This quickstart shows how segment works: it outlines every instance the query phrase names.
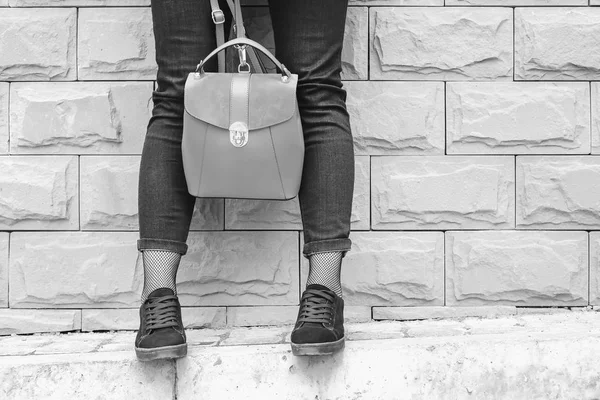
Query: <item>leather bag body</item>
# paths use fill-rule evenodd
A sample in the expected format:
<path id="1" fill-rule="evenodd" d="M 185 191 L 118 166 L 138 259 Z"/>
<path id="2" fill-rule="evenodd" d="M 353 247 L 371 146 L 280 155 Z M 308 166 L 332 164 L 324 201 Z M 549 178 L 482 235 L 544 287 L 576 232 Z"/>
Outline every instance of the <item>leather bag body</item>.
<path id="1" fill-rule="evenodd" d="M 286 200 L 296 197 L 300 186 L 304 157 L 304 141 L 299 111 L 296 97 L 297 75 L 291 73 L 267 50 L 259 44 L 248 39 L 234 39 L 214 50 L 199 66 L 196 71 L 188 75 L 184 90 L 184 112 L 182 146 L 183 165 L 189 193 L 197 197 L 211 197 Z M 242 44 L 253 46 L 266 54 L 284 73 L 207 73 L 202 70 L 203 63 L 218 52 L 228 47 Z"/>

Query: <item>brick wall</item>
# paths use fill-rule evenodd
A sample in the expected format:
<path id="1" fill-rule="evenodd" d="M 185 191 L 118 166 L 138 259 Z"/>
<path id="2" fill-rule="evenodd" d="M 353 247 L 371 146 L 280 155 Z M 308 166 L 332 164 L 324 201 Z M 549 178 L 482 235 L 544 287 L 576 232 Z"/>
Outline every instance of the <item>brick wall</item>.
<path id="1" fill-rule="evenodd" d="M 354 247 L 345 260 L 343 275 L 348 321 L 377 319 L 521 312 L 529 307 L 571 306 L 583 307 L 600 303 L 600 156 L 600 87 L 600 6 L 598 0 L 445 0 L 351 0 L 344 45 L 344 77 L 356 146 L 356 184 L 352 222 Z M 74 330 L 136 329 L 142 274 L 137 252 L 137 179 L 141 148 L 152 105 L 151 96 L 156 70 L 149 0 L 0 0 L 0 334 Z M 189 327 L 293 323 L 308 265 L 301 255 L 302 237 L 297 201 L 198 200 L 189 240 L 190 252 L 184 257 L 178 278 L 185 322 Z M 244 9 L 252 37 L 273 48 L 266 3 L 253 1 Z"/>

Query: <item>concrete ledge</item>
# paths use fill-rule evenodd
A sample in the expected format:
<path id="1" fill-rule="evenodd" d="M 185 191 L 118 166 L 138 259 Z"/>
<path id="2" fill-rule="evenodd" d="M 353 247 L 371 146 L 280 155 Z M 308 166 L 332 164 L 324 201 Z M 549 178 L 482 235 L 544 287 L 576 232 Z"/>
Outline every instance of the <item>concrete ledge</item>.
<path id="1" fill-rule="evenodd" d="M 467 318 L 463 320 L 449 320 L 347 324 L 348 339 L 345 351 L 331 357 L 293 357 L 288 343 L 291 326 L 262 328 L 205 329 L 189 331 L 189 355 L 175 362 L 141 363 L 136 360 L 132 347 L 134 333 L 124 333 L 14 336 L 0 339 L 0 399 L 108 398 L 113 399 L 235 399 L 244 398 L 279 399 L 532 399 L 600 399 L 600 314 L 590 311 L 537 315 L 508 316 L 492 319 Z"/>

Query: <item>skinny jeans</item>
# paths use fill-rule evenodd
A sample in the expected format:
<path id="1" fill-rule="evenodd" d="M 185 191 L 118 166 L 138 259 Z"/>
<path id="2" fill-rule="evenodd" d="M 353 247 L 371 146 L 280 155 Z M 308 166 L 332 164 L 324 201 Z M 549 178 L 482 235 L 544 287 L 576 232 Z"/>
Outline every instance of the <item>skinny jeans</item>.
<path id="1" fill-rule="evenodd" d="M 341 81 L 341 57 L 348 0 L 270 0 L 269 8 L 273 26 L 277 58 L 293 73 L 298 74 L 297 96 L 305 144 L 305 155 L 299 196 L 304 238 L 303 256 L 307 257 L 318 252 L 342 251 L 344 255 L 351 247 L 349 236 L 354 180 L 354 154 L 352 137 L 346 103 L 346 94 Z M 138 193 L 139 225 L 138 250 L 157 249 L 185 254 L 188 248 L 186 243 L 196 197 L 189 194 L 183 168 L 181 151 L 184 105 L 184 85 L 188 74 L 216 47 L 215 26 L 212 20 L 209 0 L 151 0 L 151 7 L 158 69 L 155 89 L 152 93 L 153 107 L 147 128 L 140 165 Z M 204 68 L 208 71 L 217 71 L 217 64 L 215 56 Z M 226 2 L 221 1 L 221 9 L 230 17 Z"/>

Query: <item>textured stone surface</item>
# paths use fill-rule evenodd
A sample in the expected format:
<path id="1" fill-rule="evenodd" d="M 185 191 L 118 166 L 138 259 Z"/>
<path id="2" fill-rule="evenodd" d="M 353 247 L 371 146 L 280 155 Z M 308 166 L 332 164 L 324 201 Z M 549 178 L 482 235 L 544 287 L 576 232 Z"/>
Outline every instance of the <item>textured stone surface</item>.
<path id="1" fill-rule="evenodd" d="M 117 330 L 137 330 L 139 327 L 139 308 L 133 309 L 86 309 L 82 310 L 82 331 L 88 331 Z M 201 328 L 215 328 L 224 327 L 226 322 L 226 311 L 225 307 L 182 307 L 182 320 L 186 329 Z"/>
<path id="2" fill-rule="evenodd" d="M 51 230 L 69 230 L 78 229 L 79 225 L 78 216 L 78 173 L 77 158 L 72 156 L 5 156 L 0 158 L 0 229 L 21 230 L 32 230 L 36 229 Z"/>
<path id="3" fill-rule="evenodd" d="M 254 326 L 277 325 L 294 324 L 295 322 L 298 311 L 298 306 L 264 306 L 260 307 L 227 307 L 227 326 Z"/>
<path id="4" fill-rule="evenodd" d="M 514 6 L 518 7 L 523 6 L 544 6 L 548 5 L 555 6 L 575 6 L 573 5 L 585 6 L 588 4 L 586 0 L 445 0 L 445 6 L 466 6 L 470 5 L 493 6 Z"/>
<path id="5" fill-rule="evenodd" d="M 299 253 L 298 232 L 247 232 L 192 232 L 188 239 L 189 251 L 182 260 L 178 274 L 178 294 L 183 305 L 221 306 L 230 305 L 295 305 L 298 301 L 298 277 Z"/>
<path id="6" fill-rule="evenodd" d="M 296 321 L 299 307 L 295 306 L 269 306 L 247 307 L 227 307 L 227 322 L 228 326 L 266 326 L 270 325 L 275 326 L 289 324 L 293 325 Z M 371 308 L 367 306 L 344 306 L 344 319 L 345 323 L 349 323 L 366 322 L 371 321 Z M 301 292 L 305 289 L 303 285 Z"/>
<path id="7" fill-rule="evenodd" d="M 442 232 L 353 232 L 350 237 L 353 243 L 352 249 L 344 258 L 342 270 L 342 285 L 345 304 L 360 306 L 386 306 L 443 305 L 444 287 L 444 267 L 443 254 L 444 238 Z M 302 282 L 306 282 L 308 274 L 308 259 L 302 258 Z"/>
<path id="8" fill-rule="evenodd" d="M 444 0 L 350 0 L 349 3 L 352 6 L 360 5 L 371 6 L 444 6 Z"/>
<path id="9" fill-rule="evenodd" d="M 444 154 L 444 85 L 440 82 L 384 82 L 371 81 L 367 82 L 346 82 L 345 86 L 348 93 L 347 106 L 350 116 L 355 147 L 355 154 L 382 155 L 421 154 Z"/>
<path id="10" fill-rule="evenodd" d="M 600 157 L 592 156 L 570 157 L 535 157 L 517 157 L 517 224 L 518 228 L 555 229 L 594 229 L 600 227 Z"/>
<path id="11" fill-rule="evenodd" d="M 0 335 L 23 334 L 27 334 L 39 332 L 63 332 L 77 330 L 81 329 L 81 310 L 21 310 L 5 309 L 0 311 Z"/>
<path id="12" fill-rule="evenodd" d="M 0 232 L 0 307 L 8 307 L 8 296 L 9 290 L 8 271 L 9 249 L 9 234 L 4 232 Z"/>
<path id="13" fill-rule="evenodd" d="M 0 397 L 8 399 L 59 399 L 72 398 L 74 394 L 81 398 L 111 399 L 115 400 L 132 399 L 170 399 L 174 397 L 175 364 L 166 360 L 149 363 L 142 363 L 135 359 L 135 353 L 131 352 L 88 354 L 84 357 L 75 357 L 71 354 L 43 355 L 32 357 L 3 357 L 0 361 L 0 375 L 4 377 L 0 383 Z"/>
<path id="14" fill-rule="evenodd" d="M 515 8 L 515 78 L 527 80 L 600 80 L 600 53 L 597 49 L 598 45 L 597 38 L 600 34 L 600 9 L 591 7 L 550 7 L 546 8 Z"/>
<path id="15" fill-rule="evenodd" d="M 368 7 L 349 7 L 347 14 L 342 53 L 342 79 L 351 80 L 364 80 L 368 79 Z"/>
<path id="16" fill-rule="evenodd" d="M 508 8 L 459 8 L 433 7 L 387 8 L 372 8 L 371 17 L 371 40 L 370 75 L 371 79 L 464 80 L 512 80 L 512 46 L 512 10 Z"/>
<path id="17" fill-rule="evenodd" d="M 83 156 L 80 161 L 81 171 L 81 225 L 83 230 L 137 230 L 139 221 L 138 210 L 138 185 L 140 156 L 111 156 L 101 157 Z M 191 230 L 222 230 L 224 222 L 223 213 L 223 199 L 197 199 L 191 225 Z"/>
<path id="18" fill-rule="evenodd" d="M 434 307 L 373 307 L 373 319 L 378 320 L 419 320 L 437 318 L 452 318 L 475 317 L 492 317 L 504 315 L 515 315 L 517 312 L 517 308 L 513 306 L 458 307 L 432 306 Z"/>
<path id="19" fill-rule="evenodd" d="M 477 153 L 507 154 L 524 153 L 557 153 L 568 154 L 573 153 L 584 154 L 590 152 L 590 96 L 588 83 L 552 83 L 522 82 L 518 83 L 490 82 L 450 82 L 446 84 L 447 96 L 447 139 L 448 153 L 456 154 Z"/>
<path id="20" fill-rule="evenodd" d="M 11 153 L 61 153 L 78 154 L 117 153 L 140 154 L 152 105 L 151 98 L 152 82 L 97 82 L 53 83 L 11 83 L 10 111 L 11 110 Z"/>
<path id="21" fill-rule="evenodd" d="M 225 213 L 226 229 L 258 229 L 297 230 L 302 229 L 302 225 L 298 197 L 288 201 L 277 201 L 230 199 L 225 199 Z M 369 176 L 370 172 L 369 157 L 358 155 L 355 159 L 355 176 L 353 206 L 351 218 L 351 229 L 356 230 L 368 230 L 370 225 L 369 199 Z"/>
<path id="22" fill-rule="evenodd" d="M 382 156 L 372 158 L 371 192 L 372 196 L 372 228 L 377 229 L 446 229 L 459 228 L 464 229 L 509 228 L 514 227 L 514 158 L 499 156 L 493 157 L 450 157 L 442 156 L 420 157 L 404 157 Z"/>
<path id="23" fill-rule="evenodd" d="M 10 306 L 17 308 L 93 308 L 138 307 L 142 284 L 142 268 L 136 261 L 138 252 L 136 247 L 137 233 L 131 232 L 92 233 L 82 232 L 18 232 L 11 235 L 10 259 Z"/>
<path id="24" fill-rule="evenodd" d="M 8 151 L 9 125 L 9 83 L 0 82 L 0 154 L 7 153 Z"/>
<path id="25" fill-rule="evenodd" d="M 138 181 L 140 157 L 136 156 L 127 156 L 93 157 L 81 157 L 80 164 L 80 173 L 81 197 L 80 201 L 81 215 L 81 229 L 137 230 L 138 223 L 137 185 Z"/>
<path id="26" fill-rule="evenodd" d="M 84 333 L 2 337 L 0 341 L 0 374 L 9 378 L 0 382 L 0 397 L 14 399 L 64 399 L 75 393 L 82 398 L 98 398 L 98 392 L 111 399 L 171 399 L 175 394 L 162 389 L 177 387 L 177 399 L 196 399 L 201 392 L 205 398 L 225 399 L 242 398 L 282 399 L 348 398 L 348 392 L 356 397 L 385 399 L 396 398 L 398 393 L 415 398 L 451 398 L 462 399 L 500 397 L 519 399 L 565 398 L 590 399 L 599 397 L 597 354 L 600 350 L 600 319 L 595 311 L 552 315 L 510 316 L 493 319 L 468 318 L 461 321 L 443 321 L 380 322 L 347 325 L 346 350 L 331 357 L 314 358 L 290 356 L 289 327 L 189 330 L 188 341 L 190 345 L 188 356 L 177 361 L 176 370 L 167 369 L 173 362 L 139 363 L 132 350 L 133 333 Z M 394 365 L 398 379 L 391 379 L 389 365 Z M 230 385 L 233 376 L 236 384 Z"/>
<path id="27" fill-rule="evenodd" d="M 589 256 L 590 262 L 589 269 L 590 277 L 590 294 L 589 303 L 593 305 L 600 305 L 600 232 L 589 232 L 590 248 L 590 252 Z"/>
<path id="28" fill-rule="evenodd" d="M 150 6 L 150 0 L 7 0 L 12 7 L 53 7 L 76 6 Z"/>
<path id="29" fill-rule="evenodd" d="M 443 0 L 350 0 L 349 3 L 350 6 L 375 6 L 398 5 L 436 5 L 440 6 L 444 5 Z M 242 0 L 242 5 L 266 5 L 268 4 L 267 0 Z"/>
<path id="30" fill-rule="evenodd" d="M 3 9 L 0 15 L 0 49 L 2 49 L 2 58 L 0 58 L 0 80 L 76 80 L 76 8 L 50 9 L 45 8 L 31 9 Z"/>
<path id="31" fill-rule="evenodd" d="M 78 79 L 82 80 L 107 79 L 113 80 L 117 79 L 148 80 L 155 79 L 157 70 L 151 11 L 149 7 L 120 8 L 79 8 L 78 33 Z"/>
<path id="32" fill-rule="evenodd" d="M 571 318 L 563 318 L 558 325 L 548 329 L 529 327 L 520 329 L 524 321 L 514 318 L 507 323 L 491 324 L 490 329 L 507 331 L 503 336 L 486 331 L 472 335 L 469 329 L 451 329 L 456 325 L 441 321 L 405 324 L 402 328 L 416 331 L 415 338 L 406 339 L 397 334 L 394 339 L 347 342 L 345 351 L 329 357 L 315 358 L 290 356 L 288 345 L 238 347 L 234 349 L 212 348 L 192 349 L 186 358 L 177 360 L 178 374 L 177 387 L 178 399 L 194 399 L 199 392 L 211 398 L 315 399 L 342 399 L 351 394 L 356 398 L 390 399 L 402 394 L 402 398 L 457 399 L 501 397 L 510 398 L 593 398 L 600 395 L 600 385 L 596 378 L 598 369 L 595 354 L 600 348 L 597 324 L 572 322 Z M 375 331 L 397 329 L 399 325 L 387 328 L 377 322 Z M 231 385 L 231 376 L 236 376 L 236 385 Z M 481 321 L 475 320 L 472 328 L 477 328 Z M 422 334 L 435 331 L 435 336 Z M 390 365 L 395 367 L 390 375 Z"/>
<path id="33" fill-rule="evenodd" d="M 591 105 L 592 127 L 592 153 L 596 154 L 600 152 L 600 82 L 591 82 Z"/>
<path id="34" fill-rule="evenodd" d="M 446 305 L 486 305 L 490 304 L 539 306 L 568 305 L 580 306 L 588 304 L 588 238 L 586 232 L 490 231 L 477 232 L 446 232 Z"/>

